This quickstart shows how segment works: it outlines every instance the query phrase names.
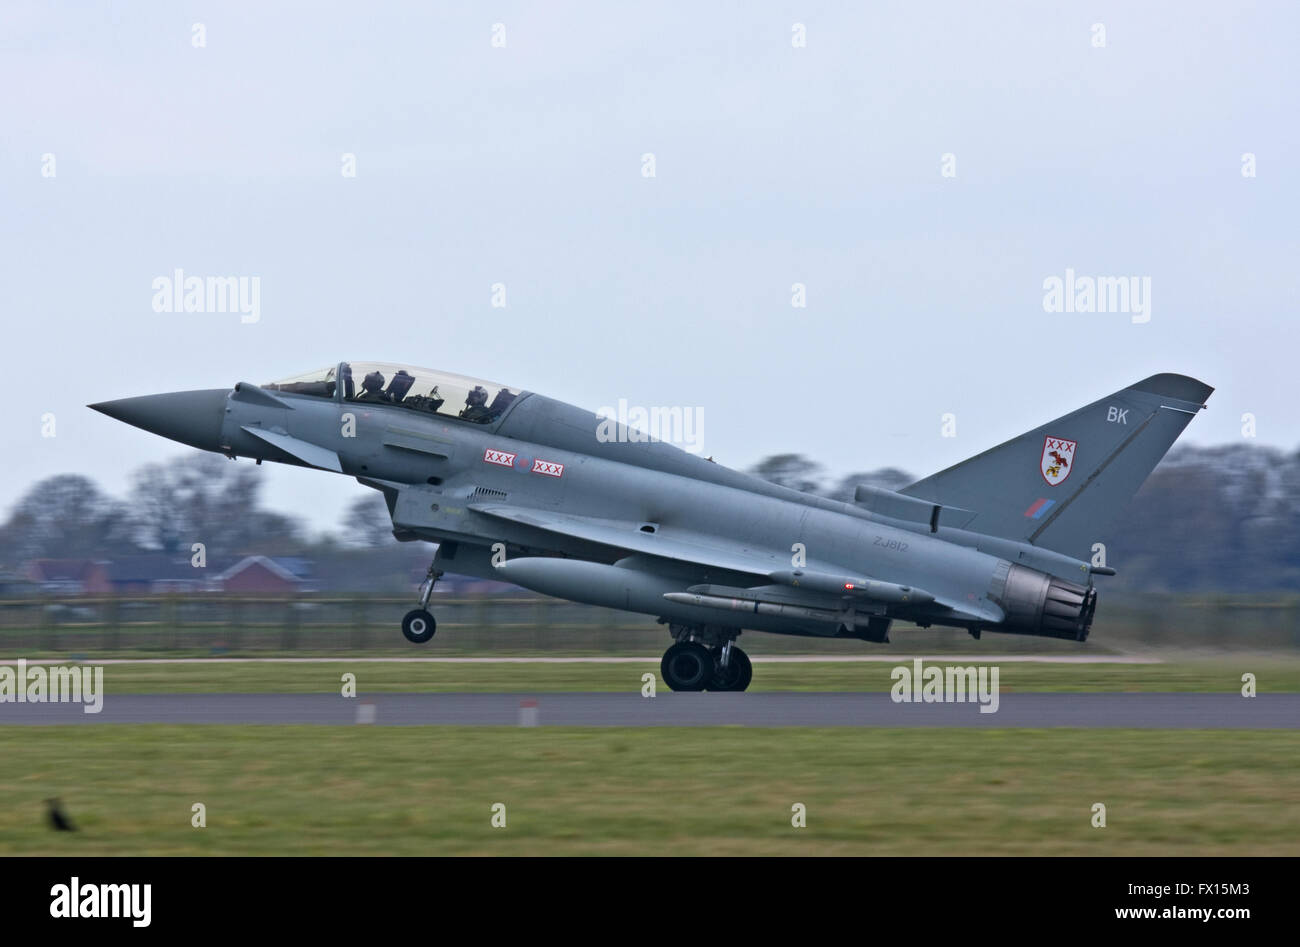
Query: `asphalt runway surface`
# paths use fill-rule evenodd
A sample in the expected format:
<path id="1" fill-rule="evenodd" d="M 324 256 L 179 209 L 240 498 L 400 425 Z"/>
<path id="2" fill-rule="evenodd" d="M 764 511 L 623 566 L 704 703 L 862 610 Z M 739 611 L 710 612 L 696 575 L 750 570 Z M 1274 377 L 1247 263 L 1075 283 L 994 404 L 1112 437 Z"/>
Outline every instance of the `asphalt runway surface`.
<path id="1" fill-rule="evenodd" d="M 92 665 L 146 665 L 371 663 L 396 664 L 659 664 L 662 655 L 639 656 L 573 656 L 406 657 L 223 657 L 94 659 Z M 988 665 L 1010 663 L 1078 664 L 1115 664 L 1140 665 L 1165 663 L 1160 658 L 1136 655 L 922 655 L 918 654 L 854 655 L 831 654 L 825 655 L 750 655 L 753 664 L 858 663 L 907 663 L 918 657 L 928 663 L 971 663 Z M 66 664 L 65 659 L 25 659 L 28 666 Z M 18 659 L 2 659 L 0 665 L 14 665 Z"/>
<path id="2" fill-rule="evenodd" d="M 336 694 L 180 694 L 106 695 L 101 712 L 89 715 L 76 703 L 0 703 L 0 726 L 129 723 L 238 724 L 520 725 L 534 716 L 539 726 L 725 726 L 776 727 L 799 726 L 1030 728 L 1300 729 L 1300 694 L 1268 694 L 1247 698 L 1234 694 L 1164 693 L 1003 693 L 996 713 L 981 713 L 978 703 L 893 703 L 888 692 L 856 693 L 781 692 L 740 694 L 662 692 L 652 699 L 636 693 L 439 693 L 431 694 L 383 693 L 348 699 Z"/>

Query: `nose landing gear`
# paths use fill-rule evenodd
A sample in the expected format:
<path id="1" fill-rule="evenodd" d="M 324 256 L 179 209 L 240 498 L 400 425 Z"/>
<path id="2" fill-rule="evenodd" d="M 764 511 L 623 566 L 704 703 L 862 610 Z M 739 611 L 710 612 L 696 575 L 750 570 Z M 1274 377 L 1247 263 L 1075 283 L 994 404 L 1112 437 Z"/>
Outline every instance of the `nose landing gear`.
<path id="1" fill-rule="evenodd" d="M 402 620 L 402 631 L 407 640 L 416 644 L 423 644 L 432 639 L 436 631 L 436 621 L 427 606 L 436 582 L 443 574 L 431 563 L 421 590 L 420 607 L 409 611 Z"/>
<path id="2" fill-rule="evenodd" d="M 431 612 L 425 609 L 414 609 L 407 613 L 402 620 L 402 631 L 407 640 L 413 643 L 420 644 L 431 640 L 436 631 L 436 621 Z"/>

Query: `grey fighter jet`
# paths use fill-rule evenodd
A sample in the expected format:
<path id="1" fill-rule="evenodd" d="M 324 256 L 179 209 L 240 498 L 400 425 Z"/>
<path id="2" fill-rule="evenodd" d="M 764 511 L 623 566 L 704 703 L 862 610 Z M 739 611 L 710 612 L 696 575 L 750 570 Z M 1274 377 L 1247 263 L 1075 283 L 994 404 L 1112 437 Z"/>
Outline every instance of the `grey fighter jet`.
<path id="1" fill-rule="evenodd" d="M 1093 576 L 1114 574 L 1094 546 L 1214 389 L 1185 375 L 1157 374 L 896 492 L 862 484 L 850 503 L 809 495 L 742 474 L 542 394 L 436 371 L 379 363 L 346 362 L 271 384 L 149 395 L 90 405 L 108 416 L 200 449 L 347 474 L 384 494 L 398 540 L 438 543 L 417 607 L 402 620 L 403 634 L 413 644 L 430 641 L 437 626 L 427 607 L 434 584 L 445 572 L 498 579 L 559 598 L 657 616 L 675 639 L 662 658 L 662 678 L 674 690 L 744 691 L 752 679 L 751 663 L 735 642 L 742 630 L 887 643 L 893 621 L 964 628 L 977 639 L 986 631 L 1085 641 L 1097 606 Z"/>

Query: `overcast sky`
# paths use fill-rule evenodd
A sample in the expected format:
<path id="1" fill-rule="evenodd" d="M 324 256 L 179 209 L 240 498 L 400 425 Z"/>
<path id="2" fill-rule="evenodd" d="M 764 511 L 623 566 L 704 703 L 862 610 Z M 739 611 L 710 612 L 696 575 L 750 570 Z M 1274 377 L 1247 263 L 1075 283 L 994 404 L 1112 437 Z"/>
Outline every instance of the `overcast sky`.
<path id="1" fill-rule="evenodd" d="M 154 392 L 267 381 L 349 358 L 405 362 L 487 377 L 594 409 L 617 402 L 702 408 L 705 453 L 738 468 L 776 451 L 802 451 L 837 474 L 895 464 L 923 476 L 1157 371 L 1190 373 L 1219 389 L 1184 438 L 1203 445 L 1241 440 L 1242 414 L 1257 416 L 1258 442 L 1294 449 L 1300 440 L 1297 136 L 1300 14 L 1293 3 L 671 3 L 71 3 L 8 1 L 0 6 L 0 247 L 6 390 L 3 509 L 42 477 L 75 470 L 121 492 L 133 467 L 187 450 L 84 409 L 85 403 Z M 261 277 L 260 320 L 245 325 L 237 313 L 155 313 L 151 281 L 180 267 L 188 275 Z M 1045 313 L 1044 279 L 1077 275 L 1150 277 L 1150 322 L 1122 313 Z M 346 477 L 266 466 L 269 503 L 326 528 L 363 489 Z M 958 437 L 941 438 L 941 416 L 955 413 Z M 806 309 L 791 306 L 793 283 L 806 285 Z M 506 308 L 492 308 L 492 284 L 506 285 Z M 44 414 L 55 414 L 56 437 L 42 437 Z M 1242 176 L 1244 153 L 1254 154 L 1256 177 Z M 355 178 L 343 175 L 344 154 L 355 154 Z"/>

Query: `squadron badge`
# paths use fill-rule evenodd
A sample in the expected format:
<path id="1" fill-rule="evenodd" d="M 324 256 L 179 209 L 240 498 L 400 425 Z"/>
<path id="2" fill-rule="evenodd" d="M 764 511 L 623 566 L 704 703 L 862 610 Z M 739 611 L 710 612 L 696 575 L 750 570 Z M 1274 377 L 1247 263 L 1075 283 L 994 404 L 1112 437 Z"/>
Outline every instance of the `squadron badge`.
<path id="1" fill-rule="evenodd" d="M 1068 478 L 1075 460 L 1076 441 L 1047 436 L 1043 448 L 1040 467 L 1043 477 L 1050 486 L 1057 486 Z"/>

